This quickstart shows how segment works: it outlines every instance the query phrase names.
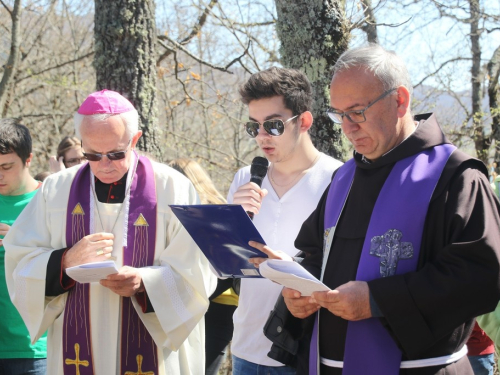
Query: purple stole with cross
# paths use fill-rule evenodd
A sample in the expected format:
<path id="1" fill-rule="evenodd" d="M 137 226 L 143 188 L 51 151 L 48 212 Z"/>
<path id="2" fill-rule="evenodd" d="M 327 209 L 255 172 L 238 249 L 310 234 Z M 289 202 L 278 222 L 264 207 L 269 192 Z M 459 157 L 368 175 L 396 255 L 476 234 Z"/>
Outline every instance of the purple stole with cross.
<path id="1" fill-rule="evenodd" d="M 371 216 L 357 271 L 356 280 L 368 281 L 384 277 L 416 271 L 425 220 L 429 204 L 436 185 L 447 162 L 456 147 L 448 144 L 443 144 L 397 162 L 390 173 L 378 197 Z M 348 326 L 342 375 L 357 375 L 367 373 L 374 375 L 399 375 L 402 354 L 396 343 L 377 317 L 359 321 L 349 321 Z M 325 207 L 325 233 L 335 229 L 350 191 L 356 168 L 355 162 L 352 158 L 338 170 L 331 184 Z M 310 348 L 309 375 L 319 374 L 318 329 L 318 314 L 316 316 Z M 330 248 L 324 248 L 323 270 L 325 268 Z"/>
<path id="2" fill-rule="evenodd" d="M 139 268 L 153 265 L 155 248 L 157 211 L 156 189 L 154 172 L 151 163 L 147 158 L 134 156 L 132 165 L 135 169 L 131 167 L 128 173 L 132 173 L 130 184 L 130 197 L 125 197 L 123 204 L 128 206 L 125 212 L 126 217 L 124 227 L 123 265 Z M 76 282 L 75 286 L 69 291 L 64 313 L 63 342 L 63 366 L 65 375 L 95 375 L 93 360 L 90 311 L 90 285 Z M 133 375 L 138 373 L 152 375 L 158 374 L 158 359 L 156 346 L 150 334 L 142 322 L 133 305 L 130 297 L 121 297 L 121 315 L 115 318 L 121 320 L 120 345 L 120 365 L 119 374 Z M 66 224 L 66 247 L 71 247 L 86 235 L 93 233 L 91 226 L 92 209 L 91 202 L 92 192 L 91 181 L 93 177 L 88 163 L 77 172 L 72 184 L 68 204 Z M 115 360 L 113 357 L 105 360 Z"/>

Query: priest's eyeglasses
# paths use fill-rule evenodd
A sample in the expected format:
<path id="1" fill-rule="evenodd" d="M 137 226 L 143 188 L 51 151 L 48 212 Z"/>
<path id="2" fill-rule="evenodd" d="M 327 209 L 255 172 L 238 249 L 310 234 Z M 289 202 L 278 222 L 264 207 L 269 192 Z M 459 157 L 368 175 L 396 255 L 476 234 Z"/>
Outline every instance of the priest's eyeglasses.
<path id="1" fill-rule="evenodd" d="M 342 124 L 343 118 L 346 117 L 350 121 L 354 123 L 361 123 L 366 121 L 365 111 L 379 101 L 383 99 L 398 88 L 392 88 L 381 95 L 363 109 L 359 110 L 352 110 L 344 112 L 339 112 L 332 108 L 328 109 L 326 112 L 329 118 L 336 124 Z"/>
<path id="2" fill-rule="evenodd" d="M 95 153 L 89 153 L 83 152 L 84 157 L 89 161 L 100 161 L 105 155 L 109 160 L 113 161 L 120 160 L 124 159 L 128 151 L 128 148 L 130 144 L 132 139 L 130 139 L 127 145 L 127 146 L 126 150 L 115 152 L 105 154 Z"/>
<path id="3" fill-rule="evenodd" d="M 275 119 L 267 120 L 262 123 L 262 126 L 267 133 L 272 136 L 279 136 L 283 134 L 285 129 L 285 124 L 293 120 L 300 115 L 295 116 L 290 118 L 284 121 L 280 119 Z M 260 127 L 260 123 L 255 121 L 249 121 L 244 124 L 245 130 L 250 137 L 254 138 L 258 135 Z"/>

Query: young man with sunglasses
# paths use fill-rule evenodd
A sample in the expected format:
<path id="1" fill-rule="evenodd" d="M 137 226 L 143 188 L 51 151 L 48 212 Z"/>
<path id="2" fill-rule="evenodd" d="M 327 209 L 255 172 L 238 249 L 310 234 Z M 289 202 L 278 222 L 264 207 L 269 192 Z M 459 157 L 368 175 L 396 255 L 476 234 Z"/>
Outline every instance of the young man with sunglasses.
<path id="1" fill-rule="evenodd" d="M 271 164 L 260 188 L 250 181 L 250 166 L 239 170 L 235 176 L 228 195 L 228 202 L 242 205 L 245 210 L 255 213 L 253 221 L 263 238 L 270 247 L 281 250 L 272 256 L 289 259 L 298 252 L 294 245 L 294 240 L 302 223 L 315 208 L 321 195 L 331 179 L 332 174 L 342 163 L 320 152 L 314 147 L 308 132 L 313 123 L 312 108 L 312 88 L 305 74 L 295 69 L 271 68 L 251 76 L 240 90 L 241 99 L 248 107 L 250 120 L 244 124 L 245 130 L 256 142 Z M 266 279 L 242 279 L 238 307 L 233 317 L 234 331 L 231 347 L 233 358 L 233 375 L 282 374 L 295 374 L 295 369 L 267 357 L 272 344 L 263 334 L 264 325 L 280 294 L 281 287 Z M 256 266 L 261 259 L 253 258 Z"/>
<path id="2" fill-rule="evenodd" d="M 198 202 L 197 194 L 189 180 L 171 168 L 137 155 L 134 149 L 142 133 L 138 127 L 138 114 L 130 102 L 116 92 L 104 90 L 92 94 L 84 101 L 75 117 L 75 133 L 81 138 L 83 151 L 88 163 L 80 168 L 70 168 L 48 177 L 38 194 L 12 227 L 4 241 L 6 249 L 6 270 L 10 295 L 24 320 L 34 342 L 48 329 L 48 374 L 116 374 L 133 373 L 176 374 L 203 374 L 204 332 L 203 316 L 208 307 L 208 297 L 215 288 L 216 281 L 205 258 L 170 210 L 169 204 L 194 204 Z M 89 263 L 113 260 L 119 272 L 93 283 L 79 283 L 67 275 L 66 269 Z"/>
<path id="3" fill-rule="evenodd" d="M 13 119 L 0 119 L 0 310 L 2 314 L 0 321 L 0 374 L 22 375 L 21 374 L 45 375 L 47 350 L 46 345 L 46 333 L 37 341 L 32 343 L 27 329 L 17 309 L 11 302 L 7 288 L 4 262 L 5 256 L 5 251 L 2 240 L 25 207 L 32 200 L 41 184 L 32 177 L 29 171 L 33 156 L 32 151 L 32 139 L 28 128 Z"/>
<path id="4" fill-rule="evenodd" d="M 302 297 L 298 291 L 284 288 L 282 293 L 289 311 L 296 318 L 288 317 L 285 329 L 304 327 L 304 319 L 312 320 L 312 340 L 299 357 L 309 359 L 308 366 L 298 369 L 297 374 L 346 375 L 422 375 L 473 374 L 467 355 L 466 343 L 474 324 L 474 317 L 495 308 L 500 297 L 500 205 L 489 185 L 486 167 L 479 161 L 461 152 L 447 140 L 433 114 L 412 115 L 410 107 L 412 90 L 409 74 L 401 58 L 377 45 L 369 45 L 346 51 L 336 63 L 330 89 L 331 107 L 327 113 L 341 128 L 354 147 L 354 157 L 336 171 L 317 208 L 303 224 L 295 243 L 306 255 L 302 264 L 333 290 Z"/>

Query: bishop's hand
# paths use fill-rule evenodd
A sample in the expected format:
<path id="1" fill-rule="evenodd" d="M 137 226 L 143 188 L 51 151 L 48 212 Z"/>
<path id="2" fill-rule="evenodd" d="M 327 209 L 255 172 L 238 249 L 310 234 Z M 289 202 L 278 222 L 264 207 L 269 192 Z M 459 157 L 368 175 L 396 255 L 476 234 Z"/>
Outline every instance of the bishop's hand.
<path id="1" fill-rule="evenodd" d="M 130 297 L 138 293 L 145 291 L 141 276 L 137 268 L 127 266 L 123 266 L 117 274 L 108 275 L 106 279 L 100 280 L 101 285 L 108 288 L 115 293 L 121 296 L 126 297 Z"/>
<path id="2" fill-rule="evenodd" d="M 100 232 L 102 233 L 96 233 L 85 236 L 66 252 L 63 259 L 63 269 L 87 263 L 96 262 L 107 260 L 111 257 L 111 253 L 113 249 L 113 243 L 114 235 L 111 233 Z"/>

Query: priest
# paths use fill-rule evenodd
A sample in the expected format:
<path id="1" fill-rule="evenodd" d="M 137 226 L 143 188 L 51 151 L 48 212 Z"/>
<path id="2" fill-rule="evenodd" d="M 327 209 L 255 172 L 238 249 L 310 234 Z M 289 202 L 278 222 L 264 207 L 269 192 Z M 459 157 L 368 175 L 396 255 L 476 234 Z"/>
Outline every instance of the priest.
<path id="1" fill-rule="evenodd" d="M 208 306 L 208 297 L 217 285 L 207 260 L 169 209 L 169 204 L 194 204 L 198 202 L 197 194 L 189 181 L 171 168 L 137 155 L 134 149 L 142 133 L 138 128 L 138 113 L 130 102 L 115 91 L 104 90 L 92 94 L 84 101 L 75 117 L 75 133 L 81 137 L 86 164 L 73 167 L 48 177 L 39 192 L 19 217 L 4 240 L 7 283 L 11 298 L 21 315 L 34 342 L 48 329 L 48 374 L 202 374 L 204 370 L 204 329 L 203 316 Z M 66 273 L 67 268 L 113 259 L 119 271 L 98 282 L 83 284 L 71 279 Z"/>

